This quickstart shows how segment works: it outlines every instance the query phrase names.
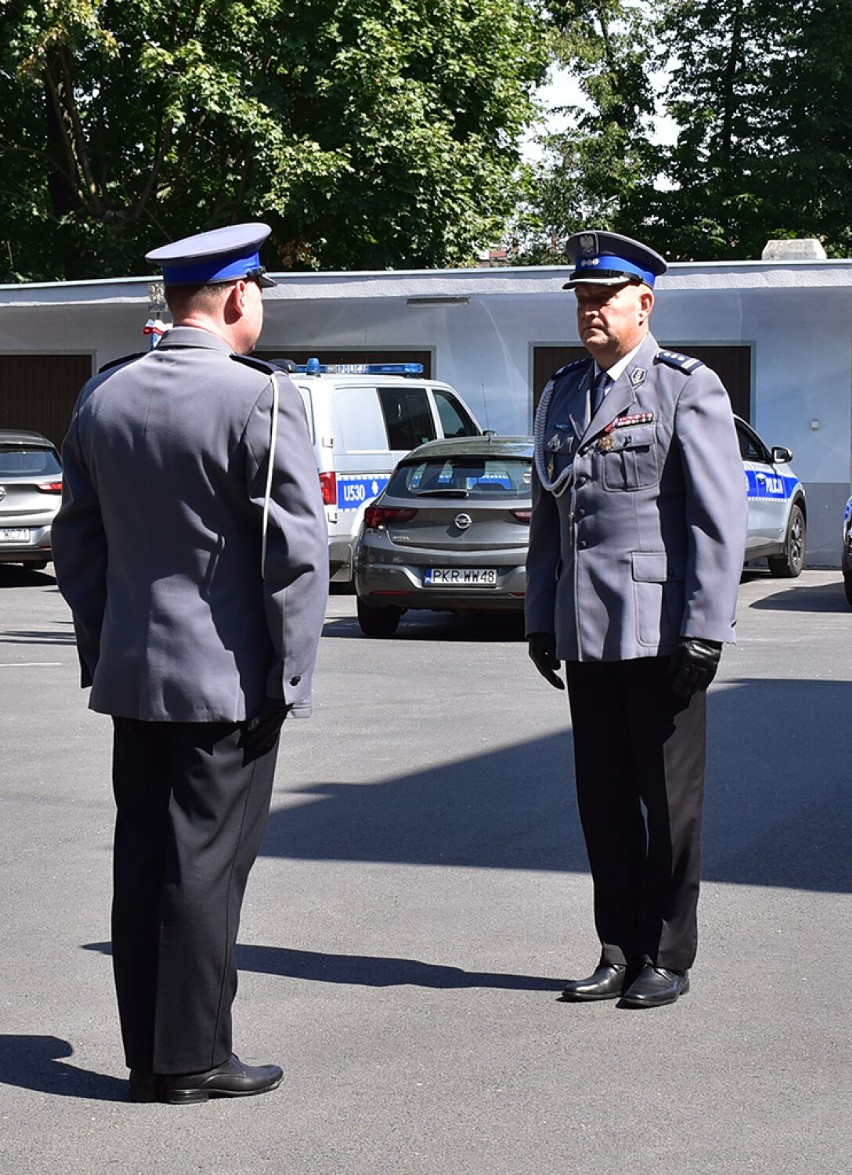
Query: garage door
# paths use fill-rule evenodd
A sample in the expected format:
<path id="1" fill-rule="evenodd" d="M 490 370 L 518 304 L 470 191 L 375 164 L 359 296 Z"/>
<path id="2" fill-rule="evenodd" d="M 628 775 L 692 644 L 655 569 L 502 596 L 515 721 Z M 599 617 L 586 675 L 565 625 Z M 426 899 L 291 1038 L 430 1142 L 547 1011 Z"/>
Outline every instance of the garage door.
<path id="1" fill-rule="evenodd" d="M 70 423 L 74 404 L 81 387 L 93 373 L 93 355 L 0 355 L 0 428 L 24 429 L 42 433 L 57 445 L 61 444 Z"/>
<path id="2" fill-rule="evenodd" d="M 751 385 L 751 348 L 747 346 L 701 346 L 675 343 L 661 343 L 664 348 L 685 353 L 702 361 L 717 373 L 728 391 L 734 412 L 745 420 L 750 420 Z M 536 405 L 543 389 L 553 372 L 562 366 L 586 355 L 586 349 L 580 346 L 547 347 L 543 346 L 534 348 L 534 405 Z"/>

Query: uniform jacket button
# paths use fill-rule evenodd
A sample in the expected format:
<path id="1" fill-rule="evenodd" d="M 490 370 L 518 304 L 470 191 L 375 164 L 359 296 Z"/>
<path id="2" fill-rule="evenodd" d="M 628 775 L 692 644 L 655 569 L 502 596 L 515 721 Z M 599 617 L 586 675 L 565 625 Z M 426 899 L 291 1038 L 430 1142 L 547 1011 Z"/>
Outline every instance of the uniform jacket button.
<path id="1" fill-rule="evenodd" d="M 579 549 L 584 549 L 587 547 L 587 543 L 585 540 L 581 540 L 578 544 Z"/>
<path id="2" fill-rule="evenodd" d="M 300 683 L 302 679 L 300 675 L 296 675 L 290 679 L 290 686 L 296 686 Z"/>

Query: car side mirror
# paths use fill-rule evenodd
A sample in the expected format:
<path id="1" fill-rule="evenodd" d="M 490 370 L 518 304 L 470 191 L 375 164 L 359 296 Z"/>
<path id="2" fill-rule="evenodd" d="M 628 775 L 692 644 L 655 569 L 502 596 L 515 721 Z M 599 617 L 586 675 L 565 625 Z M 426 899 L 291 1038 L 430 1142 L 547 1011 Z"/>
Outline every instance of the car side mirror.
<path id="1" fill-rule="evenodd" d="M 791 462 L 793 455 L 791 450 L 785 447 L 779 446 L 774 446 L 771 451 L 772 463 L 776 465 Z"/>

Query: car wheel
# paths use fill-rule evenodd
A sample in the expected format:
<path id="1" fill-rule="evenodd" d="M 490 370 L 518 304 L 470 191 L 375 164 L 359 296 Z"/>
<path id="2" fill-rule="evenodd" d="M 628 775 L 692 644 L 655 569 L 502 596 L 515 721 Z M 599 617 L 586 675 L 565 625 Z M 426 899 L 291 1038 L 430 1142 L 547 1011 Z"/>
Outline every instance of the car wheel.
<path id="1" fill-rule="evenodd" d="M 790 512 L 784 546 L 784 552 L 780 555 L 767 557 L 767 561 L 771 575 L 780 578 L 795 578 L 800 575 L 805 563 L 805 548 L 806 526 L 804 515 L 800 506 L 794 504 Z"/>
<path id="2" fill-rule="evenodd" d="M 391 637 L 396 631 L 403 612 L 400 608 L 391 606 L 385 607 L 374 607 L 367 605 L 358 598 L 357 605 L 357 617 L 362 632 L 369 637 L 382 638 Z"/>

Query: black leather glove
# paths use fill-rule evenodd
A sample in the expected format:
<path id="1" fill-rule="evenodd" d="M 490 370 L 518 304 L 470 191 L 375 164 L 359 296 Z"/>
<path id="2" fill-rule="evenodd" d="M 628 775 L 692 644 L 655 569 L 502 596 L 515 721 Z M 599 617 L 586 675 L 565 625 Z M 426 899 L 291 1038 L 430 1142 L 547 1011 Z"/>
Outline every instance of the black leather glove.
<path id="1" fill-rule="evenodd" d="M 528 636 L 528 647 L 529 655 L 540 674 L 555 688 L 564 689 L 564 683 L 555 673 L 562 666 L 556 655 L 554 633 L 533 633 Z"/>
<path id="2" fill-rule="evenodd" d="M 244 748 L 254 755 L 263 755 L 272 749 L 279 736 L 280 730 L 290 708 L 289 704 L 282 699 L 274 698 L 267 698 L 259 713 L 246 723 L 243 744 Z"/>
<path id="3" fill-rule="evenodd" d="M 706 691 L 716 674 L 721 655 L 722 643 L 696 638 L 681 638 L 677 647 L 671 658 L 670 671 L 674 693 L 682 698 L 689 698 L 699 691 Z"/>

